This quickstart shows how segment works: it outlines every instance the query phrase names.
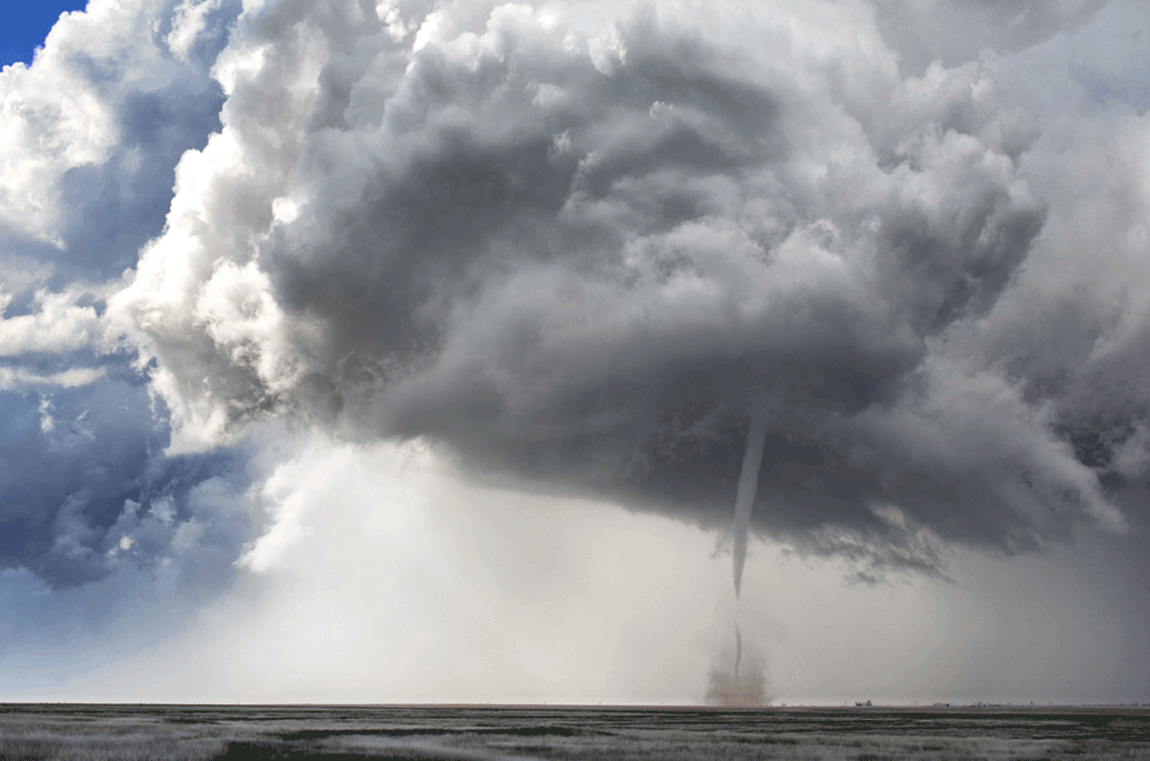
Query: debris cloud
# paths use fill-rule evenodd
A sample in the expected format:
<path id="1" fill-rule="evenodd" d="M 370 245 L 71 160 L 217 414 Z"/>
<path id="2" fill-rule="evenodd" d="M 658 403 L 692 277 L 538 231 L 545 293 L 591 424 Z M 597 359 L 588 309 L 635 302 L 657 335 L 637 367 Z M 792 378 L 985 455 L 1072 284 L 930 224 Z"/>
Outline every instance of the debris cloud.
<path id="1" fill-rule="evenodd" d="M 765 660 L 758 647 L 748 646 L 747 653 L 743 653 L 743 640 L 740 629 L 736 623 L 735 649 L 726 648 L 721 651 L 712 665 L 708 678 L 707 703 L 729 707 L 753 707 L 769 705 L 771 698 L 767 691 Z"/>

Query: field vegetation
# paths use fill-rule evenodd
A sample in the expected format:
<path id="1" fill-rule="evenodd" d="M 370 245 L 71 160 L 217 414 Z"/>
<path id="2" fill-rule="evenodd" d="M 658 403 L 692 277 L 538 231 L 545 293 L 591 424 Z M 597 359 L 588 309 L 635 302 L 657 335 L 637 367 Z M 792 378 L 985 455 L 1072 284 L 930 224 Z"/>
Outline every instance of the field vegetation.
<path id="1" fill-rule="evenodd" d="M 0 704 L 0 759 L 26 761 L 189 761 L 264 759 L 583 759 L 695 759 L 833 761 L 1076 759 L 1150 759 L 1150 708 L 1033 709 L 918 709 L 696 708 L 472 706 L 201 706 Z"/>

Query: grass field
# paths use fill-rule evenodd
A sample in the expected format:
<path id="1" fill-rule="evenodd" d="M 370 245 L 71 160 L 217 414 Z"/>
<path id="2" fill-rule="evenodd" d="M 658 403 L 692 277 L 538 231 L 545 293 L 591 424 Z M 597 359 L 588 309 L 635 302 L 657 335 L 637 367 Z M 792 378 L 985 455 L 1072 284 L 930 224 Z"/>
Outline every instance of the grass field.
<path id="1" fill-rule="evenodd" d="M 509 706 L 186 706 L 59 704 L 1 704 L 0 709 L 0 759 L 82 761 L 206 761 L 210 759 L 670 759 L 792 759 L 818 761 L 1013 759 L 1150 759 L 1150 708 L 1058 708 L 842 709 L 770 708 L 754 709 Z"/>

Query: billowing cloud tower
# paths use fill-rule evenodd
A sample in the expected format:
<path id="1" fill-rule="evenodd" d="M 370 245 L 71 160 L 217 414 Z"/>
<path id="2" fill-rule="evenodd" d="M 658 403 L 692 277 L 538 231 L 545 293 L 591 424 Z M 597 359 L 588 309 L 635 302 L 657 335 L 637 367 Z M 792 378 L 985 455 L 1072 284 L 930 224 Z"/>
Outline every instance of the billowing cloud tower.
<path id="1" fill-rule="evenodd" d="M 0 521 L 10 528 L 0 559 L 63 587 L 107 574 L 120 562 L 169 561 L 209 578 L 258 532 L 241 503 L 252 485 L 245 431 L 278 418 L 350 441 L 425 439 L 471 469 L 532 488 L 585 495 L 715 528 L 727 527 L 752 418 L 764 450 L 749 527 L 809 552 L 847 555 L 866 579 L 890 567 L 939 572 L 941 545 L 952 542 L 1008 554 L 1038 549 L 1088 522 L 1120 531 L 1139 515 L 1148 472 L 1147 314 L 1139 294 L 1147 269 L 1144 90 L 1135 58 L 1077 59 L 1062 49 L 1082 23 L 1145 28 L 1135 3 L 950 3 L 937 16 L 919 2 L 624 3 L 366 2 L 92 0 L 87 12 L 63 17 L 31 66 L 8 66 L 0 77 L 0 250 L 5 268 L 0 377 L 7 416 Z M 943 46 L 929 24 L 945 22 L 969 31 Z M 1077 88 L 1070 102 L 1054 91 L 1068 76 Z"/>

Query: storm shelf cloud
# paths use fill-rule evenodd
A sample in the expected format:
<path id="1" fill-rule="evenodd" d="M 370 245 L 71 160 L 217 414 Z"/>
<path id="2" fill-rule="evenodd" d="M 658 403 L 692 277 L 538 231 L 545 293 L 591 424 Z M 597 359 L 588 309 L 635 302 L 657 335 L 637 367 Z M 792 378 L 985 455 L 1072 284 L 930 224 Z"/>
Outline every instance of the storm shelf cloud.
<path id="1" fill-rule="evenodd" d="M 222 585 L 266 527 L 269 430 L 319 431 L 336 442 L 423 441 L 473 477 L 531 491 L 602 500 L 722 532 L 731 524 L 745 447 L 762 443 L 762 465 L 742 512 L 751 532 L 811 554 L 847 557 L 865 580 L 893 571 L 943 575 L 949 546 L 1013 556 L 1067 541 L 1084 525 L 1143 535 L 1150 473 L 1150 348 L 1146 49 L 1150 20 L 1136 1 L 621 2 L 92 0 L 86 11 L 63 15 L 30 65 L 12 64 L 0 73 L 0 408 L 0 562 L 65 589 L 133 567 L 170 568 Z"/>

